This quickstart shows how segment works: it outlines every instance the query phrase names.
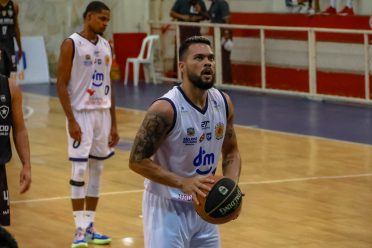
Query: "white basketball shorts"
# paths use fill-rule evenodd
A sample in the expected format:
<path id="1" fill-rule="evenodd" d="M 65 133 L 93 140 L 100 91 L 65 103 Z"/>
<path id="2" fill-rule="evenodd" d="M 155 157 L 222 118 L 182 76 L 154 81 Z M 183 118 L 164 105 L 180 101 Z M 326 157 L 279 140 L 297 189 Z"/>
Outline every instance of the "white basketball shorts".
<path id="1" fill-rule="evenodd" d="M 151 193 L 145 190 L 143 196 L 143 203 L 142 207 L 143 215 L 144 237 L 145 248 L 197 248 L 220 248 L 220 240 L 218 226 L 206 222 L 199 217 L 194 208 L 193 203 L 174 200 L 164 198 L 156 194 Z"/>
<path id="2" fill-rule="evenodd" d="M 111 127 L 111 117 L 109 109 L 103 109 L 100 110 L 74 111 L 74 115 L 76 120 L 80 126 L 82 133 L 82 138 L 80 143 L 71 138 L 68 131 L 68 125 L 66 125 L 68 140 L 68 150 L 69 160 L 74 161 L 79 161 L 81 162 L 88 161 L 88 158 L 102 160 L 106 159 L 110 157 L 114 154 L 114 149 L 108 146 Z"/>

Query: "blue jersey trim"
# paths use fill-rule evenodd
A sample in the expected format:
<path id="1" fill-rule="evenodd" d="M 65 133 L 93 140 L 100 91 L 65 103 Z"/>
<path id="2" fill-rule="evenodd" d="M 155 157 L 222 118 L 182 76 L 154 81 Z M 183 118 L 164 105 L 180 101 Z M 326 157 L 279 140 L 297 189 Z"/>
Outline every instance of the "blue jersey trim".
<path id="1" fill-rule="evenodd" d="M 226 98 L 224 94 L 221 90 L 217 89 L 221 94 L 225 104 L 226 110 L 226 117 L 228 120 L 229 116 L 229 111 L 227 102 Z"/>
<path id="2" fill-rule="evenodd" d="M 89 155 L 89 159 L 90 158 L 98 160 L 105 160 L 109 158 L 115 154 L 116 153 L 112 152 L 110 154 L 104 157 L 100 157 L 91 155 Z"/>

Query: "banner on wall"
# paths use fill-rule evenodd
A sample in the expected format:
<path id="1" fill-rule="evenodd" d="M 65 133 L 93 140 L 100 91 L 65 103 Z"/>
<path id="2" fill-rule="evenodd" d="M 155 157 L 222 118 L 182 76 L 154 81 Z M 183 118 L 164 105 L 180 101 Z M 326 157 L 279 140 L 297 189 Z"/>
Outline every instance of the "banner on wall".
<path id="1" fill-rule="evenodd" d="M 49 83 L 50 79 L 48 63 L 48 59 L 45 47 L 44 38 L 41 36 L 34 36 L 30 37 L 22 37 L 21 41 L 22 43 L 23 54 L 21 59 L 18 64 L 17 79 L 18 84 L 30 84 Z M 16 48 L 16 55 L 18 52 L 18 48 Z M 17 62 L 19 60 L 16 58 Z"/>

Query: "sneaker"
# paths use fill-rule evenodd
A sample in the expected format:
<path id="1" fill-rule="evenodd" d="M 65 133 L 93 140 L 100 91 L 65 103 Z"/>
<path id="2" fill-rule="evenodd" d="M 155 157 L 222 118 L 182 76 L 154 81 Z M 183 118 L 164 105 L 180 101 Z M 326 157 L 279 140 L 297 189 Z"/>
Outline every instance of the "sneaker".
<path id="1" fill-rule="evenodd" d="M 85 234 L 82 228 L 79 227 L 76 231 L 71 247 L 72 248 L 84 248 L 88 247 L 88 244 L 85 238 Z"/>
<path id="2" fill-rule="evenodd" d="M 353 8 L 351 8 L 347 6 L 345 6 L 341 11 L 337 13 L 338 15 L 345 16 L 352 16 L 354 15 Z"/>
<path id="3" fill-rule="evenodd" d="M 323 15 L 333 15 L 337 14 L 336 8 L 335 8 L 331 6 L 330 5 L 327 9 L 320 13 Z"/>
<path id="4" fill-rule="evenodd" d="M 112 240 L 108 236 L 98 233 L 95 229 L 92 222 L 91 222 L 87 228 L 86 231 L 86 238 L 88 241 L 90 243 L 98 245 L 105 245 L 111 243 Z"/>

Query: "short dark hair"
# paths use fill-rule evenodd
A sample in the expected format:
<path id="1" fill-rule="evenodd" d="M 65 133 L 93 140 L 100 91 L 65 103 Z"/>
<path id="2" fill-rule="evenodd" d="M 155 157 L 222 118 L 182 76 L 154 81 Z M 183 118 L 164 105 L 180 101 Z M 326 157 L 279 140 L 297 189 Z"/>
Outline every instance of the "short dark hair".
<path id="1" fill-rule="evenodd" d="M 4 228 L 0 226 L 0 247 L 3 248 L 18 248 L 18 245 L 16 241 L 12 235 Z"/>
<path id="2" fill-rule="evenodd" d="M 179 52 L 179 59 L 181 60 L 185 59 L 183 58 L 186 52 L 190 46 L 190 45 L 200 43 L 205 44 L 211 46 L 211 42 L 208 38 L 201 36 L 192 36 L 188 38 L 180 45 Z"/>
<path id="3" fill-rule="evenodd" d="M 84 20 L 89 12 L 94 12 L 98 13 L 102 11 L 102 10 L 106 10 L 110 11 L 109 7 L 104 3 L 100 1 L 93 1 L 88 4 L 84 13 L 83 12 L 83 16 Z"/>

